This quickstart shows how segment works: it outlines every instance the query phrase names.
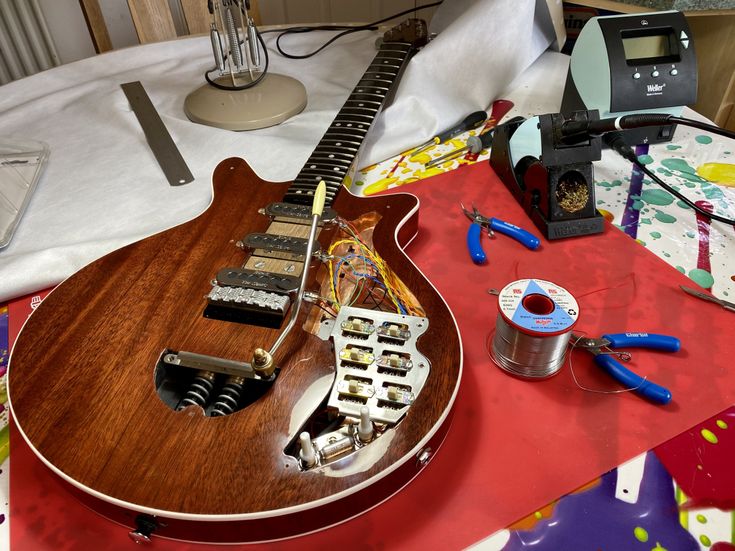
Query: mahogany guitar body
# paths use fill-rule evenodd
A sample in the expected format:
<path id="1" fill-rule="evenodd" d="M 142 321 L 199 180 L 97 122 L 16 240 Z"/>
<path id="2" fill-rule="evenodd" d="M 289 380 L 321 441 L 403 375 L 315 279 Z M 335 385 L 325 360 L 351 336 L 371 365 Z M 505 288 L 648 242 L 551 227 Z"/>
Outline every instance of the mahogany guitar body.
<path id="1" fill-rule="evenodd" d="M 316 468 L 304 468 L 297 455 L 286 453 L 310 415 L 322 405 L 336 374 L 334 342 L 301 328 L 320 313 L 314 304 L 305 305 L 277 355 L 278 378 L 257 400 L 228 416 L 206 416 L 196 405 L 177 410 L 164 403 L 157 389 L 156 368 L 167 349 L 238 361 L 249 361 L 255 347 L 269 347 L 283 330 L 211 318 L 203 314 L 214 276 L 222 267 L 242 265 L 246 255 L 236 244 L 246 234 L 266 231 L 271 220 L 259 210 L 282 199 L 290 184 L 262 182 L 242 159 L 226 159 L 214 172 L 214 200 L 198 218 L 106 255 L 56 287 L 28 320 L 12 351 L 8 382 L 12 411 L 20 431 L 37 456 L 98 511 L 123 524 L 140 527 L 140 514 L 155 523 L 155 535 L 193 541 L 238 542 L 278 539 L 323 528 L 364 512 L 399 490 L 418 473 L 444 438 L 461 375 L 461 345 L 455 322 L 442 298 L 401 250 L 417 231 L 418 200 L 410 194 L 361 199 L 342 192 L 331 205 L 341 218 L 355 222 L 368 214 L 376 221 L 371 234 L 373 248 L 416 299 L 429 326 L 415 345 L 431 365 L 425 384 L 401 420 L 363 448 Z M 314 260 L 308 290 L 332 277 Z M 337 231 L 326 227 L 318 237 L 323 251 L 327 250 Z"/>

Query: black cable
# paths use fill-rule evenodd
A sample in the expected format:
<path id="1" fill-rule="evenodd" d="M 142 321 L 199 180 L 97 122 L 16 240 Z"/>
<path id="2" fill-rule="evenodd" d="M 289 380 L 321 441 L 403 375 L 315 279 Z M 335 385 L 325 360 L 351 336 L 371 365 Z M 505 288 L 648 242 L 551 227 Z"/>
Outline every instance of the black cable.
<path id="1" fill-rule="evenodd" d="M 280 32 L 276 40 L 276 47 L 279 53 L 285 57 L 291 59 L 303 59 L 311 57 L 321 51 L 340 38 L 348 34 L 368 30 L 376 30 L 378 25 L 391 20 L 419 10 L 426 9 L 440 5 L 444 0 L 418 6 L 414 8 L 403 11 L 380 20 L 363 25 L 355 26 L 334 25 L 312 26 L 300 26 L 283 29 L 276 29 L 263 32 Z M 287 34 L 304 33 L 318 30 L 329 30 L 334 31 L 339 30 L 343 31 L 330 39 L 317 49 L 307 54 L 289 54 L 282 49 L 280 45 L 280 39 Z"/>
<path id="2" fill-rule="evenodd" d="M 265 62 L 262 70 L 259 76 L 252 81 L 246 84 L 238 86 L 228 86 L 220 84 L 210 78 L 209 74 L 217 69 L 217 67 L 204 72 L 205 81 L 212 86 L 219 89 L 229 91 L 236 91 L 248 89 L 256 85 L 264 78 L 267 73 L 269 65 L 269 58 L 267 48 L 261 35 L 256 26 L 255 30 L 258 40 L 264 53 Z M 228 55 L 223 58 L 226 60 Z M 244 42 L 240 41 L 240 45 Z M 245 55 L 248 55 L 246 51 Z"/>
<path id="3" fill-rule="evenodd" d="M 627 144 L 622 136 L 619 132 L 609 132 L 602 137 L 605 143 L 624 158 L 632 163 L 650 178 L 664 189 L 682 201 L 698 213 L 711 219 L 720 222 L 730 225 L 735 226 L 735 220 L 726 218 L 706 211 L 687 198 L 672 187 L 667 184 L 645 165 L 640 161 L 631 147 Z"/>
<path id="4" fill-rule="evenodd" d="M 726 137 L 735 140 L 735 132 L 707 123 L 687 118 L 674 116 L 670 116 L 668 120 L 671 123 L 681 124 Z"/>
<path id="5" fill-rule="evenodd" d="M 578 141 L 585 141 L 594 136 L 600 136 L 610 132 L 628 129 L 671 124 L 679 124 L 692 127 L 715 134 L 730 138 L 735 140 L 735 132 L 710 124 L 683 117 L 660 113 L 643 113 L 620 116 L 622 117 L 593 120 L 570 120 L 563 123 L 560 130 L 564 143 L 574 143 Z"/>

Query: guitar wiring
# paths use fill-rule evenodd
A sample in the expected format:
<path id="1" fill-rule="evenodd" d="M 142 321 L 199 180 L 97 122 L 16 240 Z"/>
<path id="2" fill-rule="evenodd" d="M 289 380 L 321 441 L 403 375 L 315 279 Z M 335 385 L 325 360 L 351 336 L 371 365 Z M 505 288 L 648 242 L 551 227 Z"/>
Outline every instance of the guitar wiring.
<path id="1" fill-rule="evenodd" d="M 338 311 L 342 306 L 353 306 L 359 302 L 365 304 L 369 301 L 373 304 L 373 309 L 381 309 L 386 301 L 390 302 L 397 313 L 405 315 L 419 313 L 422 311 L 404 285 L 387 266 L 379 255 L 360 236 L 360 232 L 348 221 L 340 219 L 338 224 L 347 236 L 330 244 L 328 251 L 329 294 L 333 301 L 334 309 Z M 374 296 L 376 288 L 384 293 L 379 299 Z"/>

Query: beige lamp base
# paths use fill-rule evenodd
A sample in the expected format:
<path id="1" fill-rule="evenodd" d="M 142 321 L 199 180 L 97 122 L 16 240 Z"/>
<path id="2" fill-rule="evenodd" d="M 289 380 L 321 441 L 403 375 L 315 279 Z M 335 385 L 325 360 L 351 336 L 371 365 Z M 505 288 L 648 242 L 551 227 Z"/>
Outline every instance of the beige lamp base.
<path id="1" fill-rule="evenodd" d="M 303 110 L 307 102 L 306 90 L 302 84 L 293 78 L 283 75 L 268 73 L 259 83 L 251 88 L 237 91 L 222 90 L 208 84 L 202 86 L 187 96 L 184 105 L 184 111 L 188 118 L 194 122 L 211 126 L 237 131 L 258 129 L 279 124 Z M 229 75 L 215 79 L 218 84 L 232 85 Z M 238 79 L 237 85 L 247 84 L 246 80 Z"/>

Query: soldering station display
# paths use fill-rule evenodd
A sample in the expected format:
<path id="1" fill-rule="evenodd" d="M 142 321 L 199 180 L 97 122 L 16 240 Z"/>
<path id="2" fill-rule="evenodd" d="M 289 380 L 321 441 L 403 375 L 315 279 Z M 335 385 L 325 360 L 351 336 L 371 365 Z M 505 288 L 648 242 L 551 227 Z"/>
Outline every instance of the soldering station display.
<path id="1" fill-rule="evenodd" d="M 680 62 L 679 51 L 673 30 L 669 27 L 664 29 L 649 29 L 645 30 L 621 31 L 621 37 L 626 61 L 629 66 L 635 66 L 643 64 Z"/>

